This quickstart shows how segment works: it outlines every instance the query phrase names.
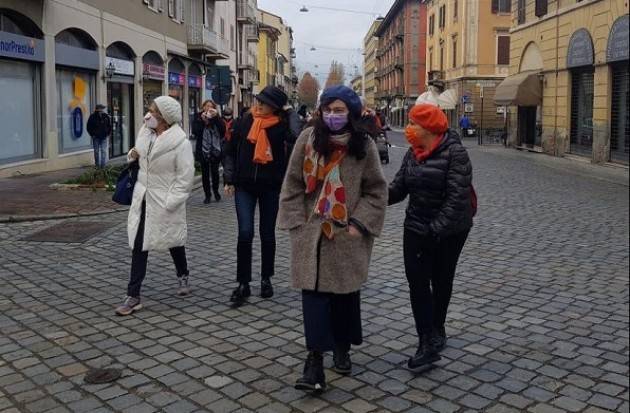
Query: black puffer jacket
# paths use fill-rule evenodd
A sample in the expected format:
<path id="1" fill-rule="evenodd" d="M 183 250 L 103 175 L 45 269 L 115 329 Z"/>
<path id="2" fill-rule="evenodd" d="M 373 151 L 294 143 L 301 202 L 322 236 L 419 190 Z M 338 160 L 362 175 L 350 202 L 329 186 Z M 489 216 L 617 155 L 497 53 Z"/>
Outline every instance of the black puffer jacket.
<path id="1" fill-rule="evenodd" d="M 203 145 L 203 135 L 205 127 L 215 127 L 221 138 L 223 141 L 225 138 L 225 125 L 221 118 L 218 116 L 211 118 L 207 125 L 202 118 L 201 113 L 197 113 L 194 118 L 192 125 L 192 134 L 195 138 L 195 156 L 196 160 L 201 162 L 203 159 L 202 149 Z"/>
<path id="2" fill-rule="evenodd" d="M 456 132 L 449 130 L 444 141 L 424 162 L 418 162 L 412 150 L 407 153 L 400 169 L 389 188 L 389 205 L 395 204 L 403 201 L 409 194 L 410 200 L 406 211 L 405 228 L 420 235 L 438 239 L 469 230 L 472 225 L 472 206 L 471 201 L 472 179 L 472 166 L 466 150 L 462 145 L 459 137 Z"/>
<path id="3" fill-rule="evenodd" d="M 224 169 L 224 182 L 228 185 L 232 185 L 247 190 L 265 190 L 280 191 L 288 163 L 288 149 L 294 145 L 296 139 L 290 130 L 288 122 L 284 120 L 272 127 L 266 129 L 268 138 L 272 149 L 273 161 L 264 165 L 253 163 L 255 145 L 249 142 L 247 138 L 253 123 L 253 116 L 249 113 L 243 117 L 236 120 L 234 124 L 232 138 L 225 146 L 223 163 Z"/>

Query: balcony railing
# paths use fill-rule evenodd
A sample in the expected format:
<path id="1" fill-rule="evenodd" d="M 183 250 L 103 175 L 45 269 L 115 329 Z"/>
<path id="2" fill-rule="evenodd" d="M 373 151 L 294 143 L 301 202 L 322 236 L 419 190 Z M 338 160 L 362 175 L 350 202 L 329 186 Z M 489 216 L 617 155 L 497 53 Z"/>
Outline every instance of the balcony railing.
<path id="1" fill-rule="evenodd" d="M 246 0 L 237 0 L 237 21 L 244 22 L 252 24 L 256 22 L 256 11 L 254 7 L 251 2 L 252 1 Z"/>
<path id="2" fill-rule="evenodd" d="M 404 70 L 404 60 L 402 56 L 398 56 L 394 58 L 394 65 L 396 69 Z"/>
<path id="3" fill-rule="evenodd" d="M 249 24 L 245 26 L 245 36 L 247 41 L 250 42 L 259 42 L 259 35 L 258 26 L 255 24 Z"/>
<path id="4" fill-rule="evenodd" d="M 253 70 L 255 67 L 255 59 L 247 53 L 240 53 L 239 58 L 238 69 L 241 70 Z"/>
<path id="5" fill-rule="evenodd" d="M 229 55 L 229 46 L 227 40 L 222 38 L 215 32 L 211 30 L 202 24 L 192 24 L 188 26 L 188 48 L 192 50 L 204 50 L 204 51 L 221 55 Z"/>

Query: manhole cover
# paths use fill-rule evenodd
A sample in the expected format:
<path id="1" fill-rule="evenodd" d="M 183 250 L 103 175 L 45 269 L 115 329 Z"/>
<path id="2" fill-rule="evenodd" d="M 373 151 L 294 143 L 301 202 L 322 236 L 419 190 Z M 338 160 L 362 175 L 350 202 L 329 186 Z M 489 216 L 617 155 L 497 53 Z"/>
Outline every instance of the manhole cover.
<path id="1" fill-rule="evenodd" d="M 111 368 L 109 369 L 94 369 L 87 372 L 84 378 L 84 381 L 89 384 L 98 384 L 109 383 L 115 381 L 122 376 L 122 371 L 119 369 L 115 369 Z"/>
<path id="2" fill-rule="evenodd" d="M 63 222 L 28 236 L 23 239 L 25 241 L 48 242 L 73 243 L 83 243 L 95 235 L 103 231 L 109 227 L 109 225 L 101 222 Z"/>

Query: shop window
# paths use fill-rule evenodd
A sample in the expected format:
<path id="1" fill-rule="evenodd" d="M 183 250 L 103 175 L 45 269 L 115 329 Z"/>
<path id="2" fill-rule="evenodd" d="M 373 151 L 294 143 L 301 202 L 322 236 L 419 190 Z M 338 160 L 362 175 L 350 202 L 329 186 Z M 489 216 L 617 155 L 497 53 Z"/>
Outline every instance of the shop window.
<path id="1" fill-rule="evenodd" d="M 506 35 L 497 36 L 497 65 L 509 65 L 510 57 L 510 36 Z"/>
<path id="2" fill-rule="evenodd" d="M 60 145 L 60 152 L 65 153 L 91 148 L 91 139 L 86 129 L 88 117 L 92 113 L 94 105 L 95 75 L 86 72 L 61 69 L 57 69 L 56 75 L 57 83 L 57 115 L 58 137 Z"/>
<path id="3" fill-rule="evenodd" d="M 541 17 L 547 14 L 548 10 L 548 0 L 535 0 L 535 14 L 537 17 Z"/>
<path id="4" fill-rule="evenodd" d="M 0 116 L 0 123 L 2 127 L 2 133 L 0 133 L 0 164 L 34 157 L 38 154 L 40 145 L 39 121 L 40 123 L 38 96 L 38 79 L 36 66 L 28 63 L 0 59 L 0 88 L 2 92 Z"/>

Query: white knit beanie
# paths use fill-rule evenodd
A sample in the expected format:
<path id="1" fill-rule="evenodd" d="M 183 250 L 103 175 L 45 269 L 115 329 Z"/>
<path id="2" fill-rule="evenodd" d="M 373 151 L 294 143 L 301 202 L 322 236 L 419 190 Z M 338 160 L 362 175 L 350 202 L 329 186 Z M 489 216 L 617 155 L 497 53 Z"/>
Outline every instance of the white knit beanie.
<path id="1" fill-rule="evenodd" d="M 163 118 L 168 124 L 170 126 L 176 123 L 180 123 L 182 120 L 182 111 L 180 103 L 175 99 L 169 96 L 161 96 L 154 99 L 154 101 Z"/>

